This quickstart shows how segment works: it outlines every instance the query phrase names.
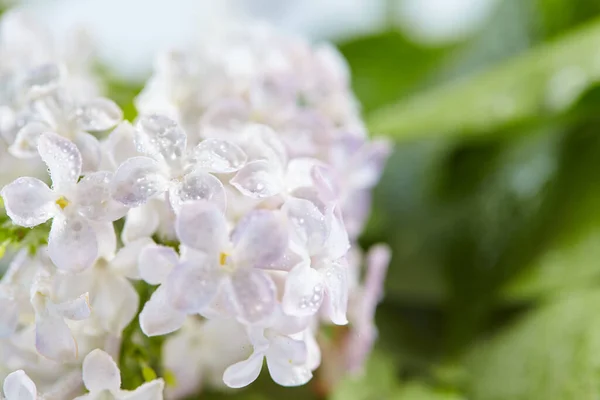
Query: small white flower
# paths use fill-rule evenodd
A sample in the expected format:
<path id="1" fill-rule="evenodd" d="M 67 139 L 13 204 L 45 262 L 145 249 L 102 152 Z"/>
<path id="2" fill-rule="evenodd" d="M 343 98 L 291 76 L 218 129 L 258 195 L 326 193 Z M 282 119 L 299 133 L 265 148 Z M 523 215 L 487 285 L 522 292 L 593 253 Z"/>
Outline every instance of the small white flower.
<path id="1" fill-rule="evenodd" d="M 23 177 L 4 187 L 0 193 L 3 197 L 7 213 L 15 224 L 28 227 L 32 227 L 54 218 L 48 241 L 48 254 L 59 269 L 71 271 L 79 271 L 89 267 L 98 255 L 100 243 L 97 238 L 97 231 L 101 228 L 97 222 L 116 220 L 125 214 L 126 208 L 112 199 L 109 190 L 112 174 L 108 172 L 97 172 L 88 175 L 78 182 L 81 172 L 82 160 L 81 153 L 72 142 L 53 133 L 45 133 L 39 138 L 38 149 L 41 157 L 48 167 L 53 184 L 51 189 L 43 182 L 35 178 Z"/>
<path id="2" fill-rule="evenodd" d="M 38 397 L 38 392 L 35 384 L 27 375 L 23 370 L 18 370 L 13 372 L 6 377 L 4 381 L 3 388 L 4 395 L 6 400 L 39 400 L 44 398 L 39 396 Z"/>
<path id="3" fill-rule="evenodd" d="M 185 201 L 204 199 L 215 203 L 224 211 L 226 206 L 226 196 L 222 182 L 211 173 L 229 173 L 239 170 L 246 162 L 246 156 L 240 148 L 229 141 L 216 139 L 204 141 L 192 149 L 187 148 L 187 135 L 175 121 L 163 116 L 153 115 L 142 117 L 138 120 L 135 140 L 138 151 L 147 155 L 129 159 L 119 166 L 115 174 L 113 192 L 115 199 L 130 207 L 135 207 L 145 203 L 151 198 L 167 191 L 170 202 L 176 212 Z"/>
<path id="4" fill-rule="evenodd" d="M 120 371 L 110 355 L 99 349 L 96 349 L 89 353 L 84 360 L 82 373 L 84 385 L 90 393 L 79 397 L 74 400 L 97 400 L 107 398 L 118 400 L 162 400 L 163 396 L 164 382 L 160 379 L 153 380 L 142 385 L 133 391 L 121 390 L 121 382 Z"/>
<path id="5" fill-rule="evenodd" d="M 347 262 L 344 257 L 350 246 L 347 235 L 341 220 L 334 210 L 328 209 L 323 212 L 309 200 L 297 198 L 290 198 L 283 207 L 287 214 L 292 227 L 292 239 L 301 245 L 298 248 L 303 261 L 290 271 L 285 283 L 284 295 L 282 301 L 283 310 L 290 315 L 301 316 L 314 315 L 325 302 L 325 310 L 330 319 L 336 324 L 342 325 L 347 323 L 346 312 L 348 297 L 348 279 Z"/>
<path id="6" fill-rule="evenodd" d="M 275 382 L 283 386 L 299 386 L 308 382 L 312 377 L 312 371 L 318 367 L 320 356 L 318 346 L 314 346 L 315 342 L 310 329 L 306 329 L 306 322 L 286 316 L 279 312 L 266 327 L 249 327 L 249 337 L 253 347 L 253 351 L 249 358 L 232 365 L 225 370 L 223 380 L 226 385 L 233 388 L 238 388 L 246 386 L 255 381 L 261 371 L 264 359 L 266 359 L 268 369 L 271 376 Z"/>

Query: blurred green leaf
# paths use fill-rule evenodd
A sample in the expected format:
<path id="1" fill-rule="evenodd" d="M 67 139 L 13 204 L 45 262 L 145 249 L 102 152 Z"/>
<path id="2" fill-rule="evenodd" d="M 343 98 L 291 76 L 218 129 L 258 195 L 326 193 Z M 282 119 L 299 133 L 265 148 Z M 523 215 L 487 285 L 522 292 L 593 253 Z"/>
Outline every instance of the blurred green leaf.
<path id="1" fill-rule="evenodd" d="M 403 386 L 392 398 L 394 400 L 466 400 L 466 398 L 458 394 L 441 390 L 436 390 L 420 383 L 412 382 Z"/>
<path id="2" fill-rule="evenodd" d="M 600 385 L 600 315 L 597 311 L 597 305 L 600 301 L 600 292 L 594 291 L 574 294 L 555 300 L 530 313 L 498 335 L 474 348 L 470 353 L 467 364 L 470 372 L 471 382 L 468 397 L 479 400 L 529 400 L 533 399 L 556 400 L 591 400 L 597 398 Z"/>
<path id="3" fill-rule="evenodd" d="M 387 135 L 399 140 L 406 140 L 424 136 L 449 135 L 479 135 L 489 133 L 495 128 L 512 125 L 563 112 L 573 103 L 586 88 L 600 79 L 600 68 L 595 50 L 600 47 L 600 21 L 564 36 L 560 41 L 541 46 L 516 59 L 470 78 L 439 87 L 374 112 L 368 118 L 368 126 L 373 133 Z"/>
<path id="4" fill-rule="evenodd" d="M 360 400 L 389 399 L 393 398 L 394 393 L 398 390 L 398 381 L 396 377 L 397 368 L 393 360 L 386 353 L 376 350 L 371 355 L 366 366 L 364 374 L 360 376 L 347 376 L 338 384 L 333 393 L 329 396 L 330 400 Z"/>
<path id="5" fill-rule="evenodd" d="M 395 101 L 419 87 L 418 83 L 433 73 L 434 69 L 448 52 L 448 48 L 424 48 L 411 42 L 398 31 L 389 31 L 337 44 L 339 49 L 346 59 L 352 72 L 352 86 L 365 112 Z"/>

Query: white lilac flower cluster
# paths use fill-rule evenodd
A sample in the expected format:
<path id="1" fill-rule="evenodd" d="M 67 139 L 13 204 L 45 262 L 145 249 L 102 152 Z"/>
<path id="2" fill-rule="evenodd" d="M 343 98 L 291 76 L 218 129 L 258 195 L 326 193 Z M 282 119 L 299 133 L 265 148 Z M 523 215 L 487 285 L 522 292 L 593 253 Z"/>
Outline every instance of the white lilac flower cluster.
<path id="1" fill-rule="evenodd" d="M 347 66 L 334 48 L 324 45 L 316 47 L 258 25 L 206 41 L 202 47 L 182 52 L 170 52 L 159 59 L 155 73 L 136 101 L 139 115 L 133 125 L 122 120 L 122 112 L 113 101 L 100 97 L 87 52 L 65 55 L 55 50 L 47 35 L 20 14 L 7 14 L 0 31 L 0 136 L 4 150 L 0 161 L 41 160 L 48 168 L 49 177 L 19 177 L 0 190 L 6 212 L 14 224 L 29 227 L 51 223 L 46 246 L 33 255 L 24 250 L 15 256 L 0 283 L 0 378 L 4 377 L 4 395 L 7 400 L 71 399 L 88 391 L 82 398 L 163 399 L 163 379 L 152 380 L 132 392 L 120 390 L 119 351 L 132 344 L 122 341 L 124 329 L 133 322 L 148 337 L 169 334 L 162 347 L 161 367 L 175 378 L 164 390 L 166 398 L 182 398 L 206 386 L 244 387 L 257 379 L 265 360 L 272 379 L 283 387 L 306 384 L 321 363 L 330 375 L 360 369 L 376 335 L 373 319 L 389 258 L 387 247 L 377 246 L 364 258 L 356 243 L 369 211 L 369 197 L 390 150 L 387 142 L 369 140 L 350 90 Z M 344 325 L 351 327 L 333 347 L 320 333 L 325 324 Z M 133 283 L 149 284 L 155 289 L 149 300 L 142 305 Z"/>

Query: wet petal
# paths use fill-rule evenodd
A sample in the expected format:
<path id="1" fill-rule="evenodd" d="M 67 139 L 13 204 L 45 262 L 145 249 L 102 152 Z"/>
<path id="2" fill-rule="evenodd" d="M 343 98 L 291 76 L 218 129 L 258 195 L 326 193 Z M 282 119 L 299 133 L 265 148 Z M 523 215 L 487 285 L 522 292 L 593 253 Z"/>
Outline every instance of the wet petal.
<path id="1" fill-rule="evenodd" d="M 239 319 L 243 322 L 248 323 L 255 323 L 264 320 L 272 314 L 276 305 L 276 289 L 273 280 L 264 272 L 259 270 L 248 268 L 240 268 L 236 270 L 231 279 L 231 285 L 230 289 L 231 299 Z"/>
<path id="2" fill-rule="evenodd" d="M 343 259 L 333 262 L 319 272 L 323 273 L 326 291 L 325 302 L 325 309 L 327 314 L 333 323 L 339 325 L 344 325 L 348 323 L 346 314 L 348 303 L 348 267 L 347 262 Z"/>
<path id="3" fill-rule="evenodd" d="M 37 146 L 38 140 L 42 133 L 50 131 L 50 127 L 45 123 L 38 121 L 31 121 L 19 130 L 13 143 L 9 148 L 9 152 L 14 156 L 18 158 L 29 158 L 36 157 L 38 154 Z"/>
<path id="4" fill-rule="evenodd" d="M 4 380 L 3 389 L 4 394 L 7 400 L 37 400 L 37 391 L 36 386 L 32 380 L 27 376 L 23 370 L 19 370 L 9 374 Z"/>
<path id="5" fill-rule="evenodd" d="M 52 181 L 54 189 L 59 191 L 66 187 L 77 182 L 81 174 L 82 168 L 82 156 L 76 145 L 72 142 L 54 133 L 46 132 L 41 135 L 38 141 L 38 151 L 41 158 L 48 167 Z"/>
<path id="6" fill-rule="evenodd" d="M 164 192 L 168 187 L 168 179 L 157 162 L 150 158 L 146 157 L 134 157 L 121 164 L 115 173 L 113 181 L 112 192 L 114 199 L 129 207 L 136 207 L 142 205 L 154 196 Z"/>
<path id="7" fill-rule="evenodd" d="M 150 382 L 146 382 L 137 388 L 133 391 L 121 391 L 117 397 L 117 400 L 163 400 L 164 382 L 162 379 L 157 379 Z"/>
<path id="8" fill-rule="evenodd" d="M 79 105 L 74 112 L 74 117 L 80 129 L 86 131 L 105 131 L 117 125 L 123 118 L 123 114 L 119 106 L 114 102 L 106 98 L 98 98 L 89 100 Z"/>
<path id="9" fill-rule="evenodd" d="M 163 159 L 169 163 L 174 162 L 181 159 L 185 151 L 187 142 L 187 137 L 185 133 L 173 119 L 160 115 L 154 114 L 147 116 L 143 116 L 139 118 L 136 124 L 135 144 L 138 151 L 156 159 Z"/>
<path id="10" fill-rule="evenodd" d="M 228 233 L 227 222 L 221 210 L 213 204 L 205 201 L 197 201 L 183 204 L 177 217 L 176 222 L 176 232 L 182 244 L 209 254 L 217 254 L 225 249 L 228 242 Z"/>
<path id="11" fill-rule="evenodd" d="M 76 272 L 84 270 L 92 265 L 98 254 L 98 245 L 95 232 L 87 221 L 80 217 L 74 215 L 66 217 L 60 213 L 54 218 L 50 232 L 48 242 L 48 253 L 51 259 L 57 268 L 65 271 Z"/>
<path id="12" fill-rule="evenodd" d="M 127 212 L 128 208 L 113 199 L 111 193 L 111 188 L 113 176 L 111 172 L 102 171 L 89 174 L 84 177 L 77 185 L 77 204 L 79 212 L 88 219 L 100 221 L 105 221 L 112 222 L 124 216 Z"/>
<path id="13" fill-rule="evenodd" d="M 92 393 L 98 393 L 104 390 L 112 391 L 116 391 L 120 389 L 121 383 L 120 371 L 115 362 L 109 354 L 99 349 L 95 349 L 88 354 L 83 361 L 82 372 L 83 381 L 86 388 Z"/>
<path id="14" fill-rule="evenodd" d="M 253 198 L 265 198 L 280 194 L 283 184 L 280 170 L 274 163 L 263 160 L 257 160 L 247 164 L 231 179 L 230 183 L 246 196 Z"/>
<path id="15" fill-rule="evenodd" d="M 286 279 L 285 288 L 282 303 L 283 310 L 286 314 L 299 317 L 313 315 L 320 309 L 324 296 L 324 284 L 322 275 L 317 271 L 305 263 L 296 267 L 290 271 Z"/>
<path id="16" fill-rule="evenodd" d="M 83 173 L 98 171 L 102 158 L 102 151 L 101 144 L 95 136 L 85 132 L 80 132 L 75 136 L 74 141 L 82 156 L 82 169 Z"/>
<path id="17" fill-rule="evenodd" d="M 143 249 L 139 254 L 138 261 L 138 266 L 141 278 L 148 283 L 154 285 L 164 283 L 173 269 L 179 262 L 178 255 L 173 248 L 160 245 L 149 245 Z"/>
<path id="18" fill-rule="evenodd" d="M 186 314 L 173 308 L 170 304 L 166 289 L 160 286 L 152 295 L 149 301 L 145 305 L 139 317 L 140 326 L 144 334 L 148 336 L 153 336 L 164 335 L 178 330 L 182 325 L 186 318 Z"/>
<path id="19" fill-rule="evenodd" d="M 56 215 L 59 211 L 59 207 L 56 203 L 58 196 L 43 182 L 35 178 L 26 177 L 22 177 L 5 186 L 0 193 L 3 199 L 7 214 L 15 224 L 27 227 L 32 227 L 41 224 Z"/>
<path id="20" fill-rule="evenodd" d="M 212 264 L 208 262 L 186 262 L 175 267 L 166 282 L 166 289 L 172 306 L 179 310 L 190 314 L 200 312 L 209 305 L 217 293 L 223 274 L 217 265 Z"/>
<path id="21" fill-rule="evenodd" d="M 232 240 L 234 244 L 234 257 L 236 264 L 251 267 L 258 267 L 267 266 L 283 256 L 288 246 L 288 236 L 286 224 L 282 216 L 279 212 L 264 210 L 257 210 L 249 213 L 239 222 L 232 236 Z"/>
<path id="22" fill-rule="evenodd" d="M 229 141 L 218 139 L 205 139 L 194 148 L 192 156 L 196 167 L 210 172 L 223 173 L 229 173 L 239 170 L 246 163 L 247 159 L 246 155 L 240 147 Z"/>
<path id="23" fill-rule="evenodd" d="M 225 371 L 223 377 L 223 381 L 228 387 L 235 388 L 239 388 L 244 387 L 255 381 L 258 377 L 261 371 L 264 357 L 263 353 L 253 353 L 248 359 L 229 366 Z"/>
<path id="24" fill-rule="evenodd" d="M 174 211 L 178 212 L 183 203 L 191 201 L 204 200 L 215 204 L 223 213 L 226 209 L 227 199 L 223 184 L 215 177 L 208 173 L 200 171 L 196 171 L 189 174 L 185 175 L 182 181 L 179 185 L 172 187 L 169 193 L 169 199 Z"/>
<path id="25" fill-rule="evenodd" d="M 36 317 L 36 331 L 35 338 L 36 348 L 39 353 L 48 359 L 59 362 L 73 361 L 77 358 L 78 352 L 77 344 L 70 330 L 62 317 L 54 314 Z"/>
<path id="26" fill-rule="evenodd" d="M 318 252 L 324 247 L 329 235 L 329 228 L 326 218 L 316 206 L 308 200 L 295 198 L 289 198 L 284 205 L 282 209 L 285 211 L 292 226 L 292 239 L 307 247 L 310 254 L 314 254 Z"/>

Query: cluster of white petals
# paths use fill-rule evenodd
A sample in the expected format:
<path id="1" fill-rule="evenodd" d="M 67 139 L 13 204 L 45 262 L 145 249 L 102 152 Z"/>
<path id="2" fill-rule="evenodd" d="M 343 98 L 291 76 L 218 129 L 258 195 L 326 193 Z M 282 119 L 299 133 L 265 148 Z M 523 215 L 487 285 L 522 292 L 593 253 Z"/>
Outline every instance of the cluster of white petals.
<path id="1" fill-rule="evenodd" d="M 286 387 L 306 384 L 320 365 L 344 371 L 359 371 L 375 340 L 374 312 L 381 293 L 390 251 L 378 245 L 364 258 L 356 242 L 369 213 L 371 188 L 376 184 L 391 147 L 386 141 L 369 139 L 349 87 L 349 72 L 341 56 L 329 45 L 315 46 L 258 25 L 207 40 L 200 48 L 168 52 L 158 60 L 154 74 L 136 101 L 139 115 L 131 125 L 114 102 L 100 96 L 87 51 L 61 52 L 48 42 L 49 36 L 20 13 L 6 15 L 0 29 L 0 153 L 0 164 L 17 160 L 45 164 L 49 173 L 20 176 L 3 186 L 1 194 L 6 212 L 14 224 L 31 228 L 51 220 L 47 244 L 32 256 L 25 250 L 15 256 L 0 282 L 0 379 L 4 377 L 4 395 L 7 400 L 50 399 L 160 399 L 165 398 L 180 399 L 207 386 L 245 387 L 257 379 L 264 362 L 273 381 Z M 162 348 L 162 370 L 174 375 L 174 383 L 165 386 L 161 379 L 148 382 L 132 392 L 122 391 L 118 366 L 119 350 L 132 344 L 122 341 L 124 329 L 133 322 L 148 337 L 169 334 Z M 345 339 L 330 360 L 321 356 L 322 326 L 350 324 Z M 154 294 L 142 305 L 133 283 L 151 285 Z"/>

